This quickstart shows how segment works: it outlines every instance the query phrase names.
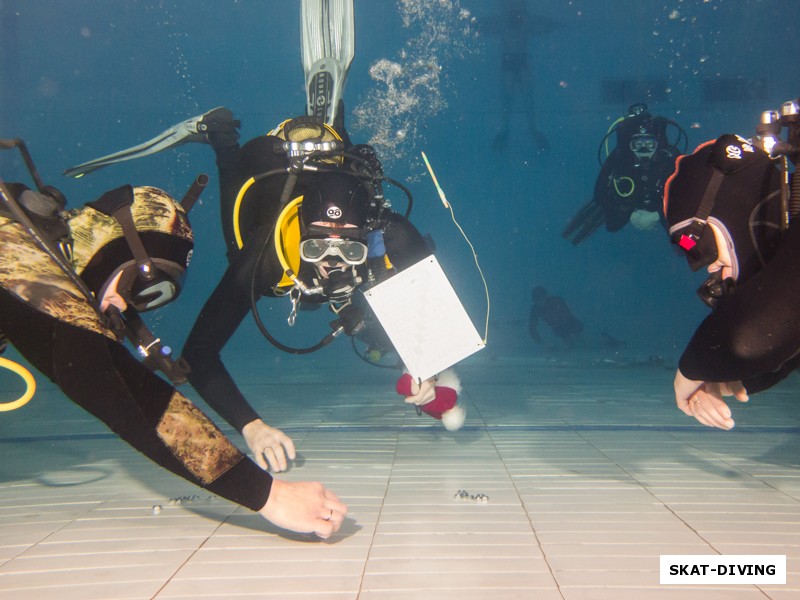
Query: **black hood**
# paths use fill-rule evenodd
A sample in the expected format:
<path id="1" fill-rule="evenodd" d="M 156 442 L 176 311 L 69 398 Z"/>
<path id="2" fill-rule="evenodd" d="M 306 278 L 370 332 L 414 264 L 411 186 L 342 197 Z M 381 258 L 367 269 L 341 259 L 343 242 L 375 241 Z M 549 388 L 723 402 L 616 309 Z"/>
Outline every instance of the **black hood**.
<path id="1" fill-rule="evenodd" d="M 364 238 L 370 226 L 374 211 L 372 199 L 366 187 L 359 178 L 342 173 L 323 173 L 316 177 L 304 196 L 299 211 L 300 212 L 303 235 L 313 234 L 315 229 L 311 224 L 317 222 L 333 223 L 337 225 L 354 225 L 357 231 L 347 237 Z"/>
<path id="2" fill-rule="evenodd" d="M 664 211 L 670 234 L 674 239 L 694 225 L 699 237 L 694 258 L 689 258 L 690 267 L 695 271 L 714 262 L 718 256 L 712 228 L 703 225 L 704 221 L 715 224 L 727 238 L 733 262 L 733 276 L 739 284 L 749 278 L 771 259 L 781 239 L 781 208 L 780 197 L 781 175 L 774 162 L 764 151 L 757 148 L 740 136 L 726 134 L 715 140 L 701 145 L 690 155 L 680 157 L 677 162 L 677 170 L 667 183 L 665 190 Z M 704 209 L 708 214 L 702 215 L 701 204 L 707 191 L 714 185 L 719 186 L 715 194 L 711 193 Z"/>

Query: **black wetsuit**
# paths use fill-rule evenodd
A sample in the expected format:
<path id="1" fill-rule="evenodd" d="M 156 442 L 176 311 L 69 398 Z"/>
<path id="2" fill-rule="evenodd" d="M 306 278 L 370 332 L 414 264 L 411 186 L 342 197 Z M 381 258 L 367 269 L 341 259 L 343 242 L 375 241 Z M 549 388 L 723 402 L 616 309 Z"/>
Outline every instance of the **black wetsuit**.
<path id="1" fill-rule="evenodd" d="M 164 468 L 214 493 L 254 510 L 262 509 L 270 492 L 272 478 L 236 448 L 202 412 L 174 388 L 141 364 L 120 342 L 74 283 L 16 222 L 0 216 L 0 329 L 27 360 L 52 381 L 74 402 L 98 418 L 127 443 Z"/>
<path id="2" fill-rule="evenodd" d="M 659 148 L 651 159 L 640 159 L 628 148 L 615 148 L 604 163 L 596 181 L 593 198 L 602 208 L 606 229 L 610 232 L 615 232 L 621 229 L 628 223 L 633 212 L 639 210 L 660 213 L 665 182 L 675 169 L 675 161 L 680 153 L 673 145 L 663 148 Z"/>
<path id="3" fill-rule="evenodd" d="M 546 296 L 534 302 L 529 315 L 529 333 L 536 342 L 540 341 L 540 336 L 538 332 L 538 322 L 540 318 L 550 327 L 555 335 L 564 340 L 570 347 L 574 342 L 576 337 L 583 329 L 583 323 L 574 316 L 564 300 L 557 296 Z"/>
<path id="4" fill-rule="evenodd" d="M 756 393 L 775 385 L 800 365 L 800 262 L 800 228 L 796 223 L 788 231 L 775 255 L 762 270 L 736 288 L 734 292 L 720 299 L 718 306 L 701 324 L 694 334 L 680 360 L 679 369 L 689 379 L 700 381 L 723 382 L 741 380 L 749 393 Z"/>
<path id="5" fill-rule="evenodd" d="M 250 141 L 240 148 L 236 146 L 216 150 L 219 169 L 222 225 L 228 249 L 229 267 L 202 309 L 185 344 L 182 357 L 191 365 L 190 382 L 207 403 L 240 432 L 247 423 L 260 418 L 241 393 L 221 360 L 221 352 L 250 310 L 253 273 L 265 244 L 269 242 L 279 211 L 280 198 L 287 176 L 279 174 L 257 182 L 248 192 L 248 201 L 242 204 L 240 220 L 244 245 L 241 250 L 237 247 L 232 219 L 234 202 L 242 184 L 251 177 L 278 169 L 286 169 L 288 163 L 285 155 L 275 153 L 274 145 L 282 140 L 271 136 L 261 136 Z M 402 270 L 431 254 L 428 244 L 416 228 L 401 215 L 388 210 L 383 213 L 381 225 L 388 258 L 396 271 Z M 263 256 L 256 279 L 258 295 L 273 296 L 272 288 L 281 278 L 283 271 L 271 247 Z M 359 336 L 388 343 L 377 321 L 367 319 L 367 328 L 359 332 Z M 292 198 L 304 193 L 315 174 L 302 173 L 295 186 Z M 316 300 L 304 296 L 301 302 L 325 302 L 319 295 Z M 368 280 L 360 266 L 359 271 L 364 282 Z M 361 296 L 355 292 L 354 303 Z"/>

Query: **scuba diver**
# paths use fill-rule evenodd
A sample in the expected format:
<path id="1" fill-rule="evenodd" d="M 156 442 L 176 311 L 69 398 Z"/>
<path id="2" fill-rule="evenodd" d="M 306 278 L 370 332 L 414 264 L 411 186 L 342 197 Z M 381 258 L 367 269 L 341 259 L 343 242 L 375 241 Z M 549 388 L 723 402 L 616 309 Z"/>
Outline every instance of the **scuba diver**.
<path id="1" fill-rule="evenodd" d="M 774 386 L 800 365 L 800 322 L 797 318 L 797 308 L 800 304 L 800 268 L 796 259 L 800 250 L 800 229 L 795 221 L 800 216 L 800 178 L 788 176 L 790 161 L 795 167 L 800 153 L 800 113 L 797 101 L 784 103 L 781 112 L 765 112 L 754 140 L 728 134 L 699 146 L 692 154 L 681 158 L 665 189 L 664 210 L 672 244 L 685 256 L 693 272 L 705 267 L 710 275 L 697 292 L 712 310 L 694 333 L 680 359 L 673 387 L 679 409 L 706 425 L 730 430 L 734 425 L 731 409 L 722 398 L 732 396 L 745 403 L 750 395 Z M 778 140 L 783 126 L 789 127 L 788 142 Z"/>
<path id="2" fill-rule="evenodd" d="M 298 532 L 312 532 L 325 539 L 339 528 L 348 507 L 320 484 L 276 481 L 235 447 L 206 415 L 154 371 L 159 370 L 176 382 L 185 381 L 186 369 L 146 327 L 138 314 L 162 307 L 179 297 L 183 277 L 193 250 L 193 233 L 186 214 L 206 183 L 200 177 L 180 204 L 156 187 L 122 186 L 79 208 L 67 210 L 65 197 L 58 190 L 43 183 L 23 141 L 0 139 L 0 149 L 19 148 L 35 185 L 33 189 L 22 183 L 0 183 L 0 330 L 21 355 L 58 386 L 68 398 L 106 424 L 120 438 L 160 466 L 213 493 L 256 511 L 279 527 Z M 123 346 L 126 336 L 144 359 L 139 361 Z"/>
<path id="3" fill-rule="evenodd" d="M 352 54 L 352 6 L 348 1 L 330 2 L 329 10 L 317 11 L 327 0 L 302 1 L 303 58 L 308 94 L 307 115 L 285 120 L 269 133 L 239 145 L 239 123 L 228 108 L 220 107 L 176 125 L 147 143 L 68 169 L 67 175 L 79 176 L 106 165 L 143 156 L 188 142 L 208 143 L 214 150 L 219 173 L 222 230 L 226 241 L 229 266 L 202 309 L 184 345 L 182 357 L 190 366 L 189 380 L 201 397 L 243 436 L 259 465 L 277 472 L 287 469 L 287 459 L 295 459 L 294 442 L 285 433 L 266 424 L 243 396 L 221 359 L 221 352 L 250 311 L 264 337 L 281 351 L 299 355 L 317 351 L 342 334 L 361 340 L 368 350 L 361 356 L 369 362 L 392 351 L 392 345 L 361 292 L 433 254 L 425 239 L 408 219 L 412 206 L 411 193 L 401 184 L 385 176 L 380 162 L 370 146 L 352 144 L 345 129 L 341 91 Z M 396 389 L 408 402 L 453 430 L 462 427 L 465 409 L 457 402 L 460 384 L 453 370 L 449 369 L 424 381 L 414 381 L 408 373 L 401 376 Z M 300 348 L 279 342 L 262 319 L 256 305 L 260 297 L 282 298 L 291 326 L 307 310 L 326 306 L 332 315 L 331 329 L 314 345 Z M 384 194 L 385 183 L 401 189 L 409 198 L 405 215 L 392 211 Z M 345 39 L 329 47 L 317 38 L 324 29 L 334 38 L 346 34 Z M 323 21 L 316 27 L 308 26 L 317 16 Z"/>
<path id="4" fill-rule="evenodd" d="M 544 152 L 550 150 L 550 144 L 546 135 L 538 130 L 536 120 L 534 81 L 534 72 L 528 46 L 532 37 L 549 33 L 560 27 L 559 23 L 541 15 L 537 15 L 529 13 L 527 0 L 502 0 L 500 14 L 488 16 L 480 21 L 482 32 L 497 38 L 501 45 L 501 56 L 500 72 L 502 96 L 502 124 L 492 143 L 493 151 L 504 151 L 508 143 L 515 99 L 519 97 L 527 122 L 528 132 L 538 152 Z"/>
<path id="5" fill-rule="evenodd" d="M 383 175 L 380 163 L 368 145 L 351 145 L 338 117 L 334 127 L 310 115 L 283 121 L 274 131 L 238 146 L 237 122 L 229 110 L 220 107 L 196 119 L 215 152 L 219 173 L 223 228 L 228 251 L 229 266 L 202 309 L 188 337 L 181 356 L 191 367 L 188 379 L 204 400 L 244 436 L 259 464 L 280 472 L 295 455 L 293 442 L 283 432 L 264 423 L 239 390 L 222 361 L 221 352 L 250 311 L 263 335 L 280 350 L 301 355 L 323 348 L 341 334 L 358 337 L 372 353 L 387 354 L 392 346 L 360 292 L 431 255 L 427 241 L 405 216 L 388 209 L 383 194 L 383 183 L 390 180 Z M 303 311 L 326 305 L 334 318 L 330 331 L 315 345 L 298 349 L 277 340 L 260 316 L 256 303 L 261 296 L 284 299 L 290 323 L 302 318 Z M 410 404 L 424 403 L 419 408 L 451 427 L 451 419 L 442 414 L 462 415 L 456 429 L 463 423 L 463 410 L 446 388 L 459 389 L 455 375 L 440 374 L 437 383 L 413 382 L 403 388 Z M 435 402 L 437 393 L 449 397 L 445 405 Z"/>
<path id="6" fill-rule="evenodd" d="M 532 305 L 529 317 L 529 332 L 532 339 L 539 344 L 542 340 L 538 330 L 538 323 L 540 319 L 551 328 L 555 336 L 563 340 L 569 348 L 574 347 L 577 337 L 583 330 L 583 323 L 574 316 L 566 303 L 561 297 L 550 295 L 543 286 L 535 286 L 532 291 Z"/>
<path id="7" fill-rule="evenodd" d="M 650 230 L 656 228 L 660 221 L 660 207 L 665 182 L 674 170 L 675 159 L 686 150 L 687 138 L 683 129 L 675 122 L 660 116 L 650 115 L 645 104 L 639 103 L 629 107 L 626 115 L 613 123 L 598 147 L 598 159 L 601 169 L 596 181 L 592 199 L 583 206 L 570 221 L 563 231 L 561 236 L 577 245 L 586 239 L 604 223 L 608 232 L 616 232 L 629 223 L 638 230 Z M 674 141 L 670 141 L 667 130 L 671 127 L 677 131 Z M 616 138 L 615 148 L 609 152 L 608 146 L 612 135 Z"/>

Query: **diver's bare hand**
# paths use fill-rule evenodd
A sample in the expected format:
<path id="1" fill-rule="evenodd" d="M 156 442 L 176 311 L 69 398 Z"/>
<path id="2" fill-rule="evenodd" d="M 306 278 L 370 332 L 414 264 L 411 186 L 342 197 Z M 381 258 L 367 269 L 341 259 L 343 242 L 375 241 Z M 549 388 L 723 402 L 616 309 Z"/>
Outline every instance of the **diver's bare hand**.
<path id="1" fill-rule="evenodd" d="M 690 399 L 690 406 L 693 416 L 701 423 L 710 427 L 715 427 L 727 430 L 732 429 L 735 425 L 730 408 L 718 393 L 714 389 L 710 390 L 704 386 L 697 391 Z"/>
<path id="2" fill-rule="evenodd" d="M 267 470 L 268 466 L 274 472 L 281 472 L 287 469 L 287 455 L 289 460 L 294 460 L 296 456 L 295 448 L 292 439 L 280 430 L 269 426 L 260 419 L 256 419 L 244 426 L 242 433 L 255 461 L 262 469 Z"/>
<path id="3" fill-rule="evenodd" d="M 419 406 L 429 403 L 436 397 L 436 378 L 432 377 L 424 381 L 417 383 L 409 373 L 404 373 L 397 382 L 396 388 L 398 392 L 405 397 L 405 402 Z"/>
<path id="4" fill-rule="evenodd" d="M 674 385 L 677 407 L 686 414 L 695 418 L 704 425 L 729 430 L 735 425 L 730 408 L 724 400 L 722 396 L 733 396 L 738 400 L 745 403 L 748 399 L 747 394 L 742 382 L 731 382 L 719 383 L 690 380 L 678 370 L 675 378 Z"/>
<path id="5" fill-rule="evenodd" d="M 695 393 L 701 388 L 704 382 L 700 381 L 691 380 L 684 376 L 680 370 L 677 370 L 674 380 L 674 389 L 677 407 L 688 416 L 694 416 L 690 406 L 690 400 Z"/>
<path id="6" fill-rule="evenodd" d="M 733 396 L 739 401 L 744 403 L 749 401 L 749 397 L 745 388 L 741 381 L 731 381 L 733 382 L 706 383 L 706 387 L 721 397 Z"/>
<path id="7" fill-rule="evenodd" d="M 635 229 L 642 231 L 648 231 L 656 229 L 659 223 L 659 216 L 658 212 L 640 209 L 633 212 L 628 220 Z"/>
<path id="8" fill-rule="evenodd" d="M 274 524 L 285 529 L 301 533 L 313 533 L 323 539 L 327 539 L 340 528 L 347 512 L 347 506 L 331 491 L 318 482 L 289 482 L 273 479 L 270 495 L 265 505 L 258 513 Z"/>

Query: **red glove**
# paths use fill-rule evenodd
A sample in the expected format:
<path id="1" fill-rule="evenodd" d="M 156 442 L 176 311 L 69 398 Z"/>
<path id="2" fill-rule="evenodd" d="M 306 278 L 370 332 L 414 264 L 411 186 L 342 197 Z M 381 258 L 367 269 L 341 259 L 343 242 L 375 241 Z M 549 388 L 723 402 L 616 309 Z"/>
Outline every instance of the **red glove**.
<path id="1" fill-rule="evenodd" d="M 417 405 L 419 409 L 435 419 L 441 420 L 445 428 L 451 431 L 460 430 L 465 420 L 466 412 L 463 406 L 458 403 L 458 394 L 461 390 L 460 380 L 457 375 L 451 368 L 440 374 L 437 379 L 427 381 L 417 384 L 409 373 L 405 373 L 398 379 L 396 387 L 398 393 L 406 397 L 406 402 Z M 433 398 L 429 392 L 433 383 Z"/>

